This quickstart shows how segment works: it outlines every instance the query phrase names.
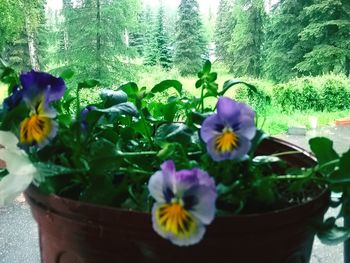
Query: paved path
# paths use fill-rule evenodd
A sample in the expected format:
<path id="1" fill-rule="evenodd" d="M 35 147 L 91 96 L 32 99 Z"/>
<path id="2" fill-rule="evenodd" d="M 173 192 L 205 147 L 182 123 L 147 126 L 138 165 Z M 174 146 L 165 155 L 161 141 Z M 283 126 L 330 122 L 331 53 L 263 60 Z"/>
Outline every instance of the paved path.
<path id="1" fill-rule="evenodd" d="M 350 146 L 350 126 L 330 126 L 307 131 L 306 136 L 282 134 L 275 136 L 295 144 L 305 149 L 309 149 L 308 142 L 310 138 L 318 136 L 323 137 L 327 137 L 333 140 L 334 144 L 334 149 L 339 153 L 343 153 L 348 150 L 349 150 Z"/>
<path id="2" fill-rule="evenodd" d="M 38 242 L 38 237 L 37 226 L 31 215 L 28 205 L 19 199 L 11 205 L 0 209 L 0 263 L 39 263 L 40 261 Z M 308 148 L 308 138 L 315 136 L 328 136 L 334 140 L 335 149 L 340 152 L 344 152 L 350 147 L 350 126 L 346 127 L 336 127 L 334 126 L 320 129 L 312 132 L 308 132 L 307 136 L 278 135 L 277 137 L 287 140 L 304 148 Z M 322 245 L 316 238 L 314 246 L 311 263 L 339 263 L 343 262 L 343 256 L 342 245 L 330 247 Z M 336 211 L 330 211 L 328 215 L 333 215 Z"/>

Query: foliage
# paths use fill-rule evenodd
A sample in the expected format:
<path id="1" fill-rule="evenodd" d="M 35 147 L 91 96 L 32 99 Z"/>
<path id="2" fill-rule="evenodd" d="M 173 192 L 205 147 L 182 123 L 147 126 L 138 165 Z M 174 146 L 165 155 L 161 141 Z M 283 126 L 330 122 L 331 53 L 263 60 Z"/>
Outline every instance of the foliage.
<path id="1" fill-rule="evenodd" d="M 136 24 L 139 6 L 139 0 L 127 1 L 107 1 L 103 0 L 87 1 L 83 1 L 77 5 L 73 5 L 73 2 L 66 0 L 64 4 L 63 12 L 65 23 L 63 34 L 65 65 L 68 65 L 78 72 L 81 72 L 81 79 L 94 78 L 99 80 L 106 85 L 129 78 L 133 73 L 133 67 L 129 60 L 136 54 L 136 50 L 129 46 L 126 40 L 127 36 L 128 38 L 126 29 L 130 30 Z M 130 65 L 127 67 L 123 65 Z"/>
<path id="2" fill-rule="evenodd" d="M 236 24 L 232 32 L 231 41 L 228 49 L 232 56 L 232 60 L 229 66 L 231 71 L 237 76 L 242 76 L 247 75 L 257 77 L 260 75 L 261 53 L 261 46 L 263 42 L 263 25 L 265 13 L 264 12 L 264 2 L 261 0 L 241 0 L 235 1 L 234 8 L 234 19 Z"/>
<path id="3" fill-rule="evenodd" d="M 171 67 L 172 57 L 170 49 L 169 42 L 166 31 L 165 30 L 164 22 L 165 18 L 164 13 L 164 7 L 162 3 L 158 10 L 157 23 L 157 30 L 156 35 L 157 47 L 159 54 L 159 63 L 163 68 L 168 69 Z"/>
<path id="4" fill-rule="evenodd" d="M 271 13 L 268 18 L 268 22 L 266 28 L 266 41 L 263 46 L 264 62 L 263 66 L 264 76 L 275 81 L 285 81 L 293 77 L 298 76 L 298 72 L 295 68 L 296 64 L 303 60 L 304 53 L 304 44 L 299 39 L 299 35 L 305 26 L 306 23 L 302 14 L 302 10 L 309 4 L 310 0 L 281 0 L 279 3 Z"/>
<path id="5" fill-rule="evenodd" d="M 175 43 L 174 63 L 177 67 L 181 75 L 192 75 L 197 73 L 201 66 L 207 49 L 206 42 L 204 38 L 204 34 L 199 14 L 199 8 L 197 0 L 182 0 L 179 6 L 178 10 L 177 33 Z"/>
<path id="6" fill-rule="evenodd" d="M 313 0 L 309 6 L 304 9 L 301 15 L 304 16 L 307 21 L 307 26 L 299 33 L 300 41 L 304 42 L 307 51 L 304 55 L 304 59 L 295 66 L 298 71 L 304 72 L 315 75 L 330 72 L 340 72 L 345 73 L 348 77 L 350 68 L 350 46 L 347 35 L 350 33 L 350 5 L 348 1 L 340 0 Z"/>
<path id="7" fill-rule="evenodd" d="M 312 110 L 317 111 L 334 111 L 348 109 L 350 108 L 349 101 L 349 94 L 350 90 L 349 86 L 349 82 L 346 78 L 336 77 L 331 75 L 317 78 L 308 78 L 296 79 L 286 83 L 275 86 L 273 90 L 273 99 L 274 103 L 279 105 L 284 111 L 289 112 L 297 110 L 302 111 Z"/>
<path id="8" fill-rule="evenodd" d="M 185 199 L 177 189 L 161 190 L 162 198 L 158 197 L 159 181 L 187 187 L 186 175 L 195 173 L 199 182 L 207 181 L 205 189 L 193 187 L 191 193 L 198 199 L 210 194 L 210 202 L 214 205 L 217 196 L 216 209 L 218 215 L 238 213 L 245 214 L 269 211 L 299 204 L 307 189 L 315 189 L 308 198 L 313 198 L 326 189 L 341 192 L 346 191 L 349 180 L 350 151 L 339 156 L 333 149 L 331 140 L 324 138 L 312 138 L 310 146 L 319 163 L 313 167 L 292 167 L 283 157 L 286 153 L 278 153 L 271 156 L 257 156 L 255 151 L 268 135 L 255 127 L 255 115 L 249 106 L 236 102 L 225 96 L 228 91 L 242 84 L 248 91 L 248 98 L 261 98 L 263 93 L 253 85 L 240 80 L 228 80 L 220 87 L 217 82 L 217 73 L 212 71 L 212 64 L 207 60 L 199 74 L 195 86 L 201 95 L 197 97 L 183 92 L 183 83 L 173 79 L 163 80 L 152 88 L 140 87 L 131 81 L 114 89 L 101 89 L 99 101 L 91 105 L 84 105 L 80 98 L 82 89 L 90 90 L 101 85 L 99 81 L 90 79 L 79 82 L 75 90 L 75 96 L 61 98 L 65 88 L 63 80 L 42 72 L 24 72 L 18 80 L 16 71 L 6 67 L 0 76 L 1 81 L 8 84 L 10 96 L 5 100 L 1 115 L 1 130 L 12 131 L 1 136 L 19 135 L 22 152 L 14 145 L 8 146 L 2 141 L 5 146 L 0 151 L 6 157 L 16 149 L 16 154 L 22 154 L 29 160 L 34 182 L 44 193 L 53 193 L 82 201 L 137 210 L 150 211 L 149 192 L 156 200 L 153 212 L 159 203 L 187 210 L 186 204 L 192 204 L 193 198 Z M 343 240 L 333 233 L 337 227 L 334 219 L 331 224 L 327 221 L 319 235 L 329 242 Z M 175 163 L 179 173 L 173 181 L 160 178 L 161 173 L 167 176 L 175 173 Z M 161 101 L 157 95 L 173 90 L 174 94 Z M 216 106 L 208 106 L 205 102 L 209 97 L 219 101 Z M 61 74 L 66 80 L 74 75 L 73 71 L 68 70 Z M 312 89 L 309 81 L 302 81 L 308 95 Z M 60 127 L 58 131 L 43 132 L 56 124 Z M 8 165 L 5 177 L 13 175 L 12 166 Z M 167 201 L 168 194 L 174 198 Z M 214 217 L 215 207 L 211 207 L 212 212 Z M 16 89 L 17 85 L 21 85 L 23 89 Z M 346 227 L 341 233 L 350 231 Z M 156 172 L 161 165 L 162 172 Z M 69 110 L 74 101 L 74 109 Z"/>
<path id="9" fill-rule="evenodd" d="M 229 65 L 231 64 L 231 58 L 230 45 L 232 34 L 236 23 L 235 19 L 233 15 L 233 0 L 220 0 L 215 29 L 215 35 L 216 55 L 218 59 L 223 61 Z"/>

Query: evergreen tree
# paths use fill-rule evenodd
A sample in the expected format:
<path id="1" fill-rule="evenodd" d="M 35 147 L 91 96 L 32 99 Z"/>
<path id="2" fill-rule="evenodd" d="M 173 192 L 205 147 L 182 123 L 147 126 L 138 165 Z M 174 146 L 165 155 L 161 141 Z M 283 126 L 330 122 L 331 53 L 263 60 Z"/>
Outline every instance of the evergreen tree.
<path id="1" fill-rule="evenodd" d="M 181 0 L 178 10 L 177 33 L 175 44 L 174 64 L 176 65 L 182 75 L 186 75 L 195 74 L 199 71 L 203 63 L 203 59 L 206 53 L 207 49 L 207 45 L 205 40 L 203 31 L 202 24 L 199 14 L 199 9 L 198 4 L 196 0 Z"/>
<path id="2" fill-rule="evenodd" d="M 0 5 L 0 11 L 2 19 L 0 26 L 1 39 L 0 40 L 0 56 L 13 67 L 19 70 L 39 69 L 38 50 L 38 31 L 44 21 L 44 10 L 45 0 L 34 0 L 30 1 L 24 0 L 10 0 L 8 1 L 3 1 Z"/>
<path id="3" fill-rule="evenodd" d="M 150 7 L 146 5 L 146 8 L 144 12 L 144 20 L 146 21 L 145 28 L 145 42 L 143 54 L 144 54 L 144 64 L 148 66 L 154 66 L 157 64 L 158 60 L 158 53 L 156 37 L 156 28 L 153 26 L 155 22 L 154 16 L 152 11 Z"/>
<path id="4" fill-rule="evenodd" d="M 306 24 L 304 16 L 301 15 L 304 8 L 310 4 L 310 0 L 281 0 L 270 14 L 267 25 L 266 34 L 266 41 L 264 44 L 264 61 L 263 66 L 264 76 L 275 81 L 285 81 L 298 75 L 298 71 L 294 67 L 303 60 L 306 48 L 303 42 L 301 42 L 299 36 Z"/>
<path id="5" fill-rule="evenodd" d="M 139 0 L 121 0 L 117 1 L 101 0 L 86 0 L 77 2 L 65 0 L 63 13 L 65 17 L 64 43 L 67 65 L 74 68 L 82 79 L 93 78 L 100 80 L 103 85 L 110 85 L 120 81 L 124 81 L 131 77 L 133 66 L 129 64 L 130 58 L 136 55 L 136 51 L 125 43 L 125 32 L 131 31 L 135 25 L 137 20 L 138 14 Z"/>
<path id="6" fill-rule="evenodd" d="M 229 52 L 229 48 L 233 31 L 235 26 L 235 20 L 233 16 L 233 0 L 220 0 L 218 12 L 216 22 L 215 33 L 215 37 L 216 55 L 218 59 L 226 63 L 230 64 L 232 56 L 233 55 Z"/>
<path id="7" fill-rule="evenodd" d="M 236 0 L 234 7 L 234 17 L 236 21 L 236 24 L 233 31 L 229 48 L 229 52 L 232 54 L 232 58 L 229 70 L 238 76 L 248 75 L 256 77 L 260 76 L 261 64 L 261 51 L 263 40 L 263 23 L 265 14 L 264 7 L 264 0 Z"/>
<path id="8" fill-rule="evenodd" d="M 296 65 L 296 69 L 303 73 L 315 75 L 331 72 L 342 72 L 349 76 L 350 64 L 350 43 L 349 39 L 350 33 L 350 2 L 347 0 L 313 0 L 310 6 L 306 7 L 303 11 L 302 15 L 307 19 L 308 25 L 303 29 L 299 35 L 309 51 L 304 55 L 304 59 Z"/>
<path id="9" fill-rule="evenodd" d="M 159 63 L 163 68 L 168 69 L 171 67 L 172 57 L 171 59 L 171 54 L 169 46 L 169 41 L 165 30 L 164 23 L 164 10 L 163 3 L 161 3 L 161 4 L 158 11 L 157 21 L 157 25 L 156 38 L 158 55 Z"/>
<path id="10" fill-rule="evenodd" d="M 24 18 L 22 4 L 21 0 L 11 0 L 7 1 L 1 1 L 0 8 L 1 19 L 0 28 L 0 55 L 5 50 L 9 43 L 11 43 L 17 39 L 20 35 L 23 29 L 24 22 Z"/>

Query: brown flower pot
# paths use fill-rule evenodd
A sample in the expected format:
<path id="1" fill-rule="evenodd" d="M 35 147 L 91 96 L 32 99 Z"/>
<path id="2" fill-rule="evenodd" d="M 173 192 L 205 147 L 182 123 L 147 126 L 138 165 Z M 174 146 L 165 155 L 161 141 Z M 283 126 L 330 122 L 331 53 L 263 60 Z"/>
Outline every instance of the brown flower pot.
<path id="1" fill-rule="evenodd" d="M 237 216 L 217 217 L 207 230 L 203 240 L 199 244 L 188 247 L 178 247 L 161 238 L 153 231 L 150 214 L 94 205 L 64 198 L 54 195 L 43 195 L 33 186 L 26 191 L 26 196 L 39 227 L 40 237 L 41 261 L 45 263 L 54 263 L 147 262 L 201 262 L 270 263 L 301 263 L 309 262 L 314 236 L 313 224 L 321 219 L 328 206 L 329 194 L 326 190 L 315 199 L 300 205 L 267 213 Z M 259 149 L 260 154 L 269 154 L 282 151 L 299 150 L 300 154 L 286 156 L 287 161 L 294 166 L 309 166 L 315 163 L 314 159 L 308 153 L 297 147 L 277 139 L 269 139 L 264 142 Z"/>
<path id="2" fill-rule="evenodd" d="M 350 117 L 345 118 L 337 119 L 335 122 L 336 125 L 341 126 L 345 126 L 350 125 Z"/>

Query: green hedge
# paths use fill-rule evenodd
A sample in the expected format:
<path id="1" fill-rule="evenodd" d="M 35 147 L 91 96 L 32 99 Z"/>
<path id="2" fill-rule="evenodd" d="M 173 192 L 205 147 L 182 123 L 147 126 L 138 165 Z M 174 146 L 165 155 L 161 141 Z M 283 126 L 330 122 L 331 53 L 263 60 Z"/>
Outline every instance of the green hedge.
<path id="1" fill-rule="evenodd" d="M 303 111 L 307 110 L 322 111 L 326 110 L 331 111 L 350 109 L 350 79 L 341 76 L 331 75 L 326 76 L 303 78 L 295 79 L 287 83 L 276 85 L 273 89 L 272 93 L 273 103 L 280 106 L 284 112 L 292 112 L 296 110 Z"/>

